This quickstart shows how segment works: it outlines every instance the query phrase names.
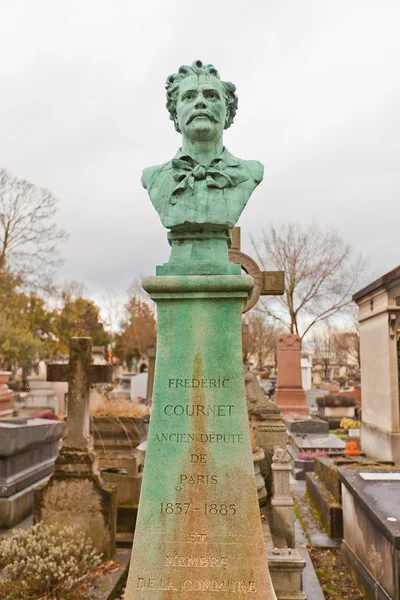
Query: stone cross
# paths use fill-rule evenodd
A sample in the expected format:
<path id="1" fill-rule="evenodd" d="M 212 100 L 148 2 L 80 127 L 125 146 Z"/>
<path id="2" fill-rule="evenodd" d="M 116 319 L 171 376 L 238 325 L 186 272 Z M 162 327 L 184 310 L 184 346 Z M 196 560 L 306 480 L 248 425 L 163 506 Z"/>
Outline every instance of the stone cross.
<path id="1" fill-rule="evenodd" d="M 230 261 L 240 265 L 247 274 L 251 275 L 254 279 L 255 284 L 250 297 L 244 307 L 243 312 L 250 310 L 257 302 L 261 295 L 283 295 L 285 291 L 284 278 L 284 271 L 261 271 L 255 260 L 241 251 L 241 238 L 240 227 L 235 227 L 230 230 L 231 236 L 231 247 L 229 251 L 229 257 Z"/>
<path id="2" fill-rule="evenodd" d="M 66 447 L 83 450 L 91 448 L 89 398 L 90 385 L 96 383 L 111 383 L 112 369 L 111 365 L 101 365 L 91 364 L 92 357 L 91 352 L 92 346 L 90 337 L 73 337 L 70 343 L 69 364 L 49 364 L 47 370 L 47 381 L 57 382 L 61 381 L 68 382 L 68 430 L 64 445 Z"/>

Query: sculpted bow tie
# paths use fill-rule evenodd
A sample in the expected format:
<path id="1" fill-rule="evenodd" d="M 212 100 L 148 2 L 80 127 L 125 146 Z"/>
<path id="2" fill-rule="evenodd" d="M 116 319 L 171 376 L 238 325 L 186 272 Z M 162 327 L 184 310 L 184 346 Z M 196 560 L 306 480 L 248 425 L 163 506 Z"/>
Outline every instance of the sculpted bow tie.
<path id="1" fill-rule="evenodd" d="M 207 187 L 222 189 L 228 187 L 233 187 L 247 180 L 248 178 L 240 164 L 236 165 L 227 165 L 222 158 L 217 158 L 213 160 L 209 166 L 202 166 L 189 156 L 183 156 L 172 160 L 172 173 L 174 180 L 179 183 L 173 190 L 170 202 L 174 205 L 177 201 L 179 196 L 188 188 L 194 191 L 194 185 L 196 180 L 206 180 Z"/>

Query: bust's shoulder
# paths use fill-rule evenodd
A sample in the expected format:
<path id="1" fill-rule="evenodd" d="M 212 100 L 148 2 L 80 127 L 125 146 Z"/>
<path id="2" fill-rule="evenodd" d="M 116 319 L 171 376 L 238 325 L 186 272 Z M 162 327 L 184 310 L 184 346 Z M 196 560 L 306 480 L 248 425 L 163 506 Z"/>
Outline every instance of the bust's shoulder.
<path id="1" fill-rule="evenodd" d="M 256 183 L 258 185 L 262 181 L 264 172 L 264 166 L 259 161 L 253 160 L 245 160 L 238 158 L 234 156 L 225 148 L 225 153 L 226 161 L 229 165 L 234 166 L 238 164 L 242 165 L 249 173 L 251 177 Z"/>
<path id="2" fill-rule="evenodd" d="M 241 162 L 243 163 L 250 173 L 258 185 L 261 181 L 262 181 L 264 173 L 264 166 L 261 162 L 254 160 L 242 160 Z"/>
<path id="3" fill-rule="evenodd" d="M 149 189 L 153 185 L 156 180 L 158 180 L 163 173 L 168 171 L 171 167 L 171 161 L 166 162 L 160 165 L 156 165 L 148 167 L 143 170 L 141 180 L 142 184 L 145 189 Z"/>

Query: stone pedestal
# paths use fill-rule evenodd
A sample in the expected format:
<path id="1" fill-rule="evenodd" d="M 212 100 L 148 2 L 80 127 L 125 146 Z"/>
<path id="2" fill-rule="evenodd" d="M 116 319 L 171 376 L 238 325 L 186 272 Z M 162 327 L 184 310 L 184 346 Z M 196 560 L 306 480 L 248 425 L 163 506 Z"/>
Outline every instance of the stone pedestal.
<path id="1" fill-rule="evenodd" d="M 110 485 L 106 485 L 99 473 L 97 459 L 94 453 L 89 450 L 63 447 L 56 462 L 54 472 L 49 482 L 44 486 L 35 490 L 34 522 L 40 521 L 49 524 L 77 525 L 91 538 L 97 551 L 103 553 L 106 558 L 111 558 L 115 551 L 116 514 L 115 491 Z"/>
<path id="2" fill-rule="evenodd" d="M 272 600 L 276 598 L 270 579 L 263 541 L 252 457 L 242 368 L 241 325 L 242 306 L 252 285 L 251 277 L 240 275 L 185 276 L 151 277 L 145 280 L 144 286 L 158 306 L 158 330 L 156 371 L 145 467 L 129 577 L 126 592 L 126 600 L 181 600 L 191 597 L 200 597 L 206 600 L 249 594 L 256 600 Z"/>
<path id="3" fill-rule="evenodd" d="M 25 395 L 23 403 L 24 407 L 19 412 L 25 416 L 35 416 L 47 411 L 58 414 L 59 410 L 59 403 L 54 391 L 52 383 L 43 378 L 35 376 L 26 378 L 29 388 L 29 392 Z"/>
<path id="4" fill-rule="evenodd" d="M 279 407 L 283 416 L 295 417 L 296 416 L 309 415 L 309 410 L 306 398 L 306 394 L 302 386 L 301 361 L 301 342 L 299 336 L 292 334 L 285 334 L 280 336 L 279 340 L 278 355 L 278 371 L 277 388 L 274 400 Z"/>
<path id="5" fill-rule="evenodd" d="M 59 441 L 62 436 L 64 424 L 60 422 L 41 419 L 23 419 L 18 418 L 0 421 L 0 527 L 11 528 L 17 524 L 32 512 L 34 490 L 52 473 L 59 448 Z"/>
<path id="6" fill-rule="evenodd" d="M 273 483 L 273 496 L 271 501 L 272 511 L 272 527 L 274 535 L 284 538 L 289 548 L 294 548 L 295 544 L 294 529 L 295 516 L 294 509 L 294 502 L 291 496 L 290 491 L 291 458 L 287 450 L 281 447 L 276 447 L 272 461 Z"/>
<path id="7" fill-rule="evenodd" d="M 0 419 L 10 417 L 14 411 L 12 407 L 14 398 L 14 392 L 9 389 L 7 384 L 12 373 L 8 371 L 0 371 Z"/>
<path id="8" fill-rule="evenodd" d="M 278 600 L 308 600 L 303 590 L 303 585 L 302 578 L 305 565 L 305 560 L 298 549 L 283 549 L 274 549 L 276 550 L 267 549 L 267 554 L 268 564 L 274 589 Z"/>

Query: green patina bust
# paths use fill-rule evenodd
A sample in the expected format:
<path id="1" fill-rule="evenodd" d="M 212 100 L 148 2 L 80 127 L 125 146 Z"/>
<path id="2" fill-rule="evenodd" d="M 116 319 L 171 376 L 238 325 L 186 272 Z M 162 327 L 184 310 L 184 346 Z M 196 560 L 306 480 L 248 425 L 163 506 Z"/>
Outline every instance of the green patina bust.
<path id="1" fill-rule="evenodd" d="M 228 261 L 227 252 L 229 241 L 228 229 L 235 226 L 250 196 L 263 177 L 263 165 L 257 161 L 247 161 L 234 157 L 223 145 L 223 131 L 232 125 L 237 109 L 238 101 L 233 83 L 222 82 L 216 69 L 211 65 L 205 65 L 199 60 L 188 66 L 181 66 L 178 73 L 169 76 L 166 83 L 167 97 L 167 108 L 178 132 L 182 134 L 182 145 L 173 159 L 165 163 L 144 169 L 142 182 L 165 227 L 171 230 L 168 236 L 172 247 L 171 259 L 168 264 L 158 268 L 158 274 L 199 273 L 234 273 L 238 270 Z"/>

